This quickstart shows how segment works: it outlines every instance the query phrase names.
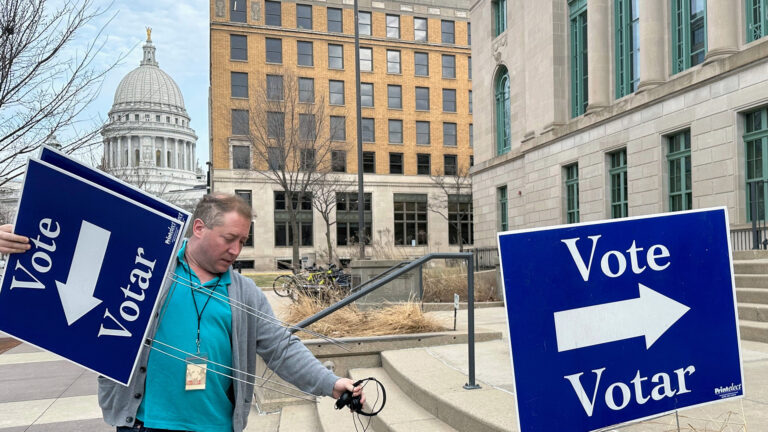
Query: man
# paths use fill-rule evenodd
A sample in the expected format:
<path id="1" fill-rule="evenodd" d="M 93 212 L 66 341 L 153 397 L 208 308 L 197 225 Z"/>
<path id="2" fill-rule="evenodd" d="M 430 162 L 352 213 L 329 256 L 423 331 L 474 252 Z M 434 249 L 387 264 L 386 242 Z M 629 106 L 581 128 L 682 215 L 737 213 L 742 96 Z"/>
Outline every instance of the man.
<path id="1" fill-rule="evenodd" d="M 117 431 L 146 432 L 171 430 L 184 431 L 238 432 L 246 428 L 256 373 L 256 355 L 260 355 L 277 374 L 306 392 L 338 398 L 347 389 L 364 400 L 361 387 L 355 388 L 351 379 L 338 377 L 321 365 L 304 346 L 274 322 L 272 310 L 264 295 L 252 281 L 230 270 L 249 234 L 251 218 L 251 207 L 236 195 L 214 194 L 203 197 L 193 215 L 191 235 L 181 247 L 161 299 L 161 319 L 151 323 L 148 337 L 152 340 L 152 349 L 146 348 L 139 357 L 138 367 L 128 388 L 99 376 L 99 401 L 106 422 L 117 427 Z M 11 226 L 0 226 L 0 253 L 22 252 L 28 249 L 28 239 L 12 234 Z M 196 374 L 205 376 L 202 380 L 194 378 Z"/>

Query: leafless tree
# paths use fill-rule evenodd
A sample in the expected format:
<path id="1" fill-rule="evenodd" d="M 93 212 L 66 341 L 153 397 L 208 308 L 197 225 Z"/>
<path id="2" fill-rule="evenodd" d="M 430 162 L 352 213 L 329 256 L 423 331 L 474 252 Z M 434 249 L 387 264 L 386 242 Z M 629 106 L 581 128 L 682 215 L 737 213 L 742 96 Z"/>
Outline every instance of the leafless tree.
<path id="1" fill-rule="evenodd" d="M 313 85 L 310 93 L 308 89 L 300 87 L 299 79 L 291 73 L 286 73 L 280 77 L 269 79 L 249 99 L 247 105 L 233 111 L 232 120 L 233 136 L 241 138 L 250 145 L 255 171 L 283 190 L 291 228 L 290 241 L 293 250 L 292 259 L 294 271 L 300 268 L 300 225 L 297 217 L 303 203 L 311 197 L 314 185 L 324 179 L 324 173 L 331 172 L 331 151 L 343 147 L 340 142 L 345 134 L 344 125 L 335 123 L 326 108 L 324 98 L 315 94 Z M 339 107 L 333 116 L 347 118 Z"/>
<path id="2" fill-rule="evenodd" d="M 331 237 L 331 228 L 337 222 L 332 217 L 337 205 L 337 193 L 346 193 L 352 189 L 353 182 L 336 173 L 321 173 L 319 179 L 311 185 L 312 199 L 312 205 L 320 214 L 325 224 L 325 231 L 328 254 L 328 265 L 334 264 L 334 256 Z"/>
<path id="3" fill-rule="evenodd" d="M 99 143 L 98 136 L 102 121 L 97 120 L 86 126 L 77 120 L 85 109 L 97 96 L 104 78 L 123 58 L 118 58 L 111 64 L 100 68 L 95 65 L 95 58 L 103 49 L 106 38 L 101 37 L 105 24 L 84 48 L 76 50 L 74 46 L 78 35 L 95 24 L 106 12 L 109 7 L 95 7 L 92 0 L 63 0 L 59 6 L 51 6 L 44 0 L 3 0 L 0 4 L 0 186 L 23 173 L 25 157 L 54 135 L 65 141 L 61 150 L 71 153 L 87 146 Z"/>
<path id="4" fill-rule="evenodd" d="M 430 198 L 428 205 L 428 210 L 440 215 L 449 222 L 449 235 L 453 234 L 459 246 L 459 250 L 463 251 L 465 245 L 470 243 L 473 236 L 471 223 L 473 210 L 472 205 L 472 186 L 468 167 L 457 167 L 455 174 L 440 176 L 430 176 L 433 183 L 438 187 L 439 191 L 434 199 Z M 466 232 L 467 225 L 469 225 L 469 232 Z M 455 217 L 451 218 L 452 213 Z"/>

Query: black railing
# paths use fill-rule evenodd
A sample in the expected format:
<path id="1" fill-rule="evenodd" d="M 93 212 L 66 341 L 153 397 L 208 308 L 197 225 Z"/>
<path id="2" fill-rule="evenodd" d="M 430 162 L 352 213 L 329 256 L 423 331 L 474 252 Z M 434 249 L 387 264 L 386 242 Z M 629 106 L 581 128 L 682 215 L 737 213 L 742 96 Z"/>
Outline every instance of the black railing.
<path id="1" fill-rule="evenodd" d="M 434 259 L 462 259 L 467 261 L 468 315 L 468 350 L 469 382 L 464 385 L 464 389 L 475 389 L 480 388 L 475 381 L 475 357 L 474 334 L 474 273 L 475 261 L 474 254 L 470 252 L 458 252 L 456 253 L 432 253 L 412 261 L 404 261 L 388 269 L 384 272 L 352 289 L 352 294 L 336 303 L 301 321 L 289 330 L 293 333 L 312 324 L 363 297 L 410 271 L 418 269 L 421 274 L 422 265 Z"/>
<path id="2" fill-rule="evenodd" d="M 498 249 L 495 247 L 487 247 L 485 248 L 480 248 L 468 249 L 467 252 L 473 253 L 475 268 L 477 270 L 485 270 L 494 269 L 498 266 L 499 262 Z"/>
<path id="3" fill-rule="evenodd" d="M 766 187 L 768 187 L 768 181 L 762 180 L 748 182 L 747 192 L 748 212 L 748 218 L 751 222 L 751 228 L 747 229 L 737 229 L 731 230 L 731 238 L 733 250 L 768 249 L 768 227 L 766 222 L 765 199 Z"/>

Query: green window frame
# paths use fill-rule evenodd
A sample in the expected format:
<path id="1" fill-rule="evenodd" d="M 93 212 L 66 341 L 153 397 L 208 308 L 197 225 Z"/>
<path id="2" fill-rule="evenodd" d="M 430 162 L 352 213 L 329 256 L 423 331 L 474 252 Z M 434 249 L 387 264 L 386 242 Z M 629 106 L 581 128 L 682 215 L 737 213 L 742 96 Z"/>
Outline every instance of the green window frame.
<path id="1" fill-rule="evenodd" d="M 571 91 L 571 112 L 573 118 L 585 114 L 588 103 L 588 57 L 587 34 L 587 0 L 569 0 L 570 31 Z"/>
<path id="2" fill-rule="evenodd" d="M 766 36 L 766 29 L 768 29 L 768 16 L 766 16 L 766 4 L 768 0 L 745 0 L 746 30 L 746 42 L 752 42 Z"/>
<path id="3" fill-rule="evenodd" d="M 495 89 L 496 144 L 497 142 L 496 151 L 497 155 L 501 155 L 507 153 L 511 150 L 511 132 L 510 109 L 510 83 L 508 73 L 506 68 L 502 66 L 497 75 Z"/>
<path id="4" fill-rule="evenodd" d="M 611 218 L 622 218 L 628 216 L 628 201 L 627 197 L 628 193 L 627 168 L 627 155 L 626 148 L 609 154 L 610 164 L 610 168 L 609 172 L 610 180 L 611 206 Z"/>
<path id="5" fill-rule="evenodd" d="M 507 22 L 507 4 L 506 0 L 492 0 L 492 9 L 493 21 L 492 25 L 493 31 L 493 36 L 496 37 L 498 36 L 506 30 Z"/>
<path id="6" fill-rule="evenodd" d="M 564 167 L 565 175 L 566 205 L 566 223 L 577 223 L 580 221 L 579 214 L 579 188 L 578 165 L 579 164 L 575 163 Z"/>
<path id="7" fill-rule="evenodd" d="M 706 2 L 702 0 L 671 0 L 671 20 L 672 27 L 671 31 L 672 49 L 672 74 L 678 73 L 703 62 L 707 51 L 706 14 Z"/>
<path id="8" fill-rule="evenodd" d="M 615 0 L 614 4 L 615 8 L 615 74 L 615 91 L 617 99 L 632 93 L 636 91 L 639 81 L 639 31 L 638 0 Z"/>
<path id="9" fill-rule="evenodd" d="M 669 211 L 677 211 L 690 210 L 692 207 L 692 192 L 690 131 L 688 130 L 667 137 L 667 154 L 669 181 Z"/>
<path id="10" fill-rule="evenodd" d="M 766 214 L 766 194 L 768 190 L 765 186 L 768 179 L 768 160 L 765 156 L 768 151 L 768 107 L 745 114 L 745 133 L 743 137 L 745 145 L 747 222 L 753 221 L 752 208 L 751 183 L 757 183 L 757 198 L 758 220 L 765 220 Z"/>
<path id="11" fill-rule="evenodd" d="M 506 231 L 509 229 L 508 220 L 508 201 L 507 186 L 502 186 L 497 188 L 498 215 L 498 219 L 499 223 L 498 226 L 500 231 Z"/>

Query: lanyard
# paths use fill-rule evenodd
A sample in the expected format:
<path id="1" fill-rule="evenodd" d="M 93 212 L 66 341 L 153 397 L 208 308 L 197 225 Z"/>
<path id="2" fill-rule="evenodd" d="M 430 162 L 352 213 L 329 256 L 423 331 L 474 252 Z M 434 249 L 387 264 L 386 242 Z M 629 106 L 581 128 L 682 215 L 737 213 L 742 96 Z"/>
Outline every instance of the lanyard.
<path id="1" fill-rule="evenodd" d="M 195 295 L 195 288 L 190 287 L 192 299 L 194 304 L 197 317 L 197 331 L 196 340 L 197 354 L 201 353 L 200 352 L 200 329 L 202 316 L 207 306 L 218 286 L 220 282 L 221 276 L 219 276 L 216 284 L 212 290 L 208 293 L 208 297 L 205 302 L 201 310 L 199 310 L 196 302 Z"/>

